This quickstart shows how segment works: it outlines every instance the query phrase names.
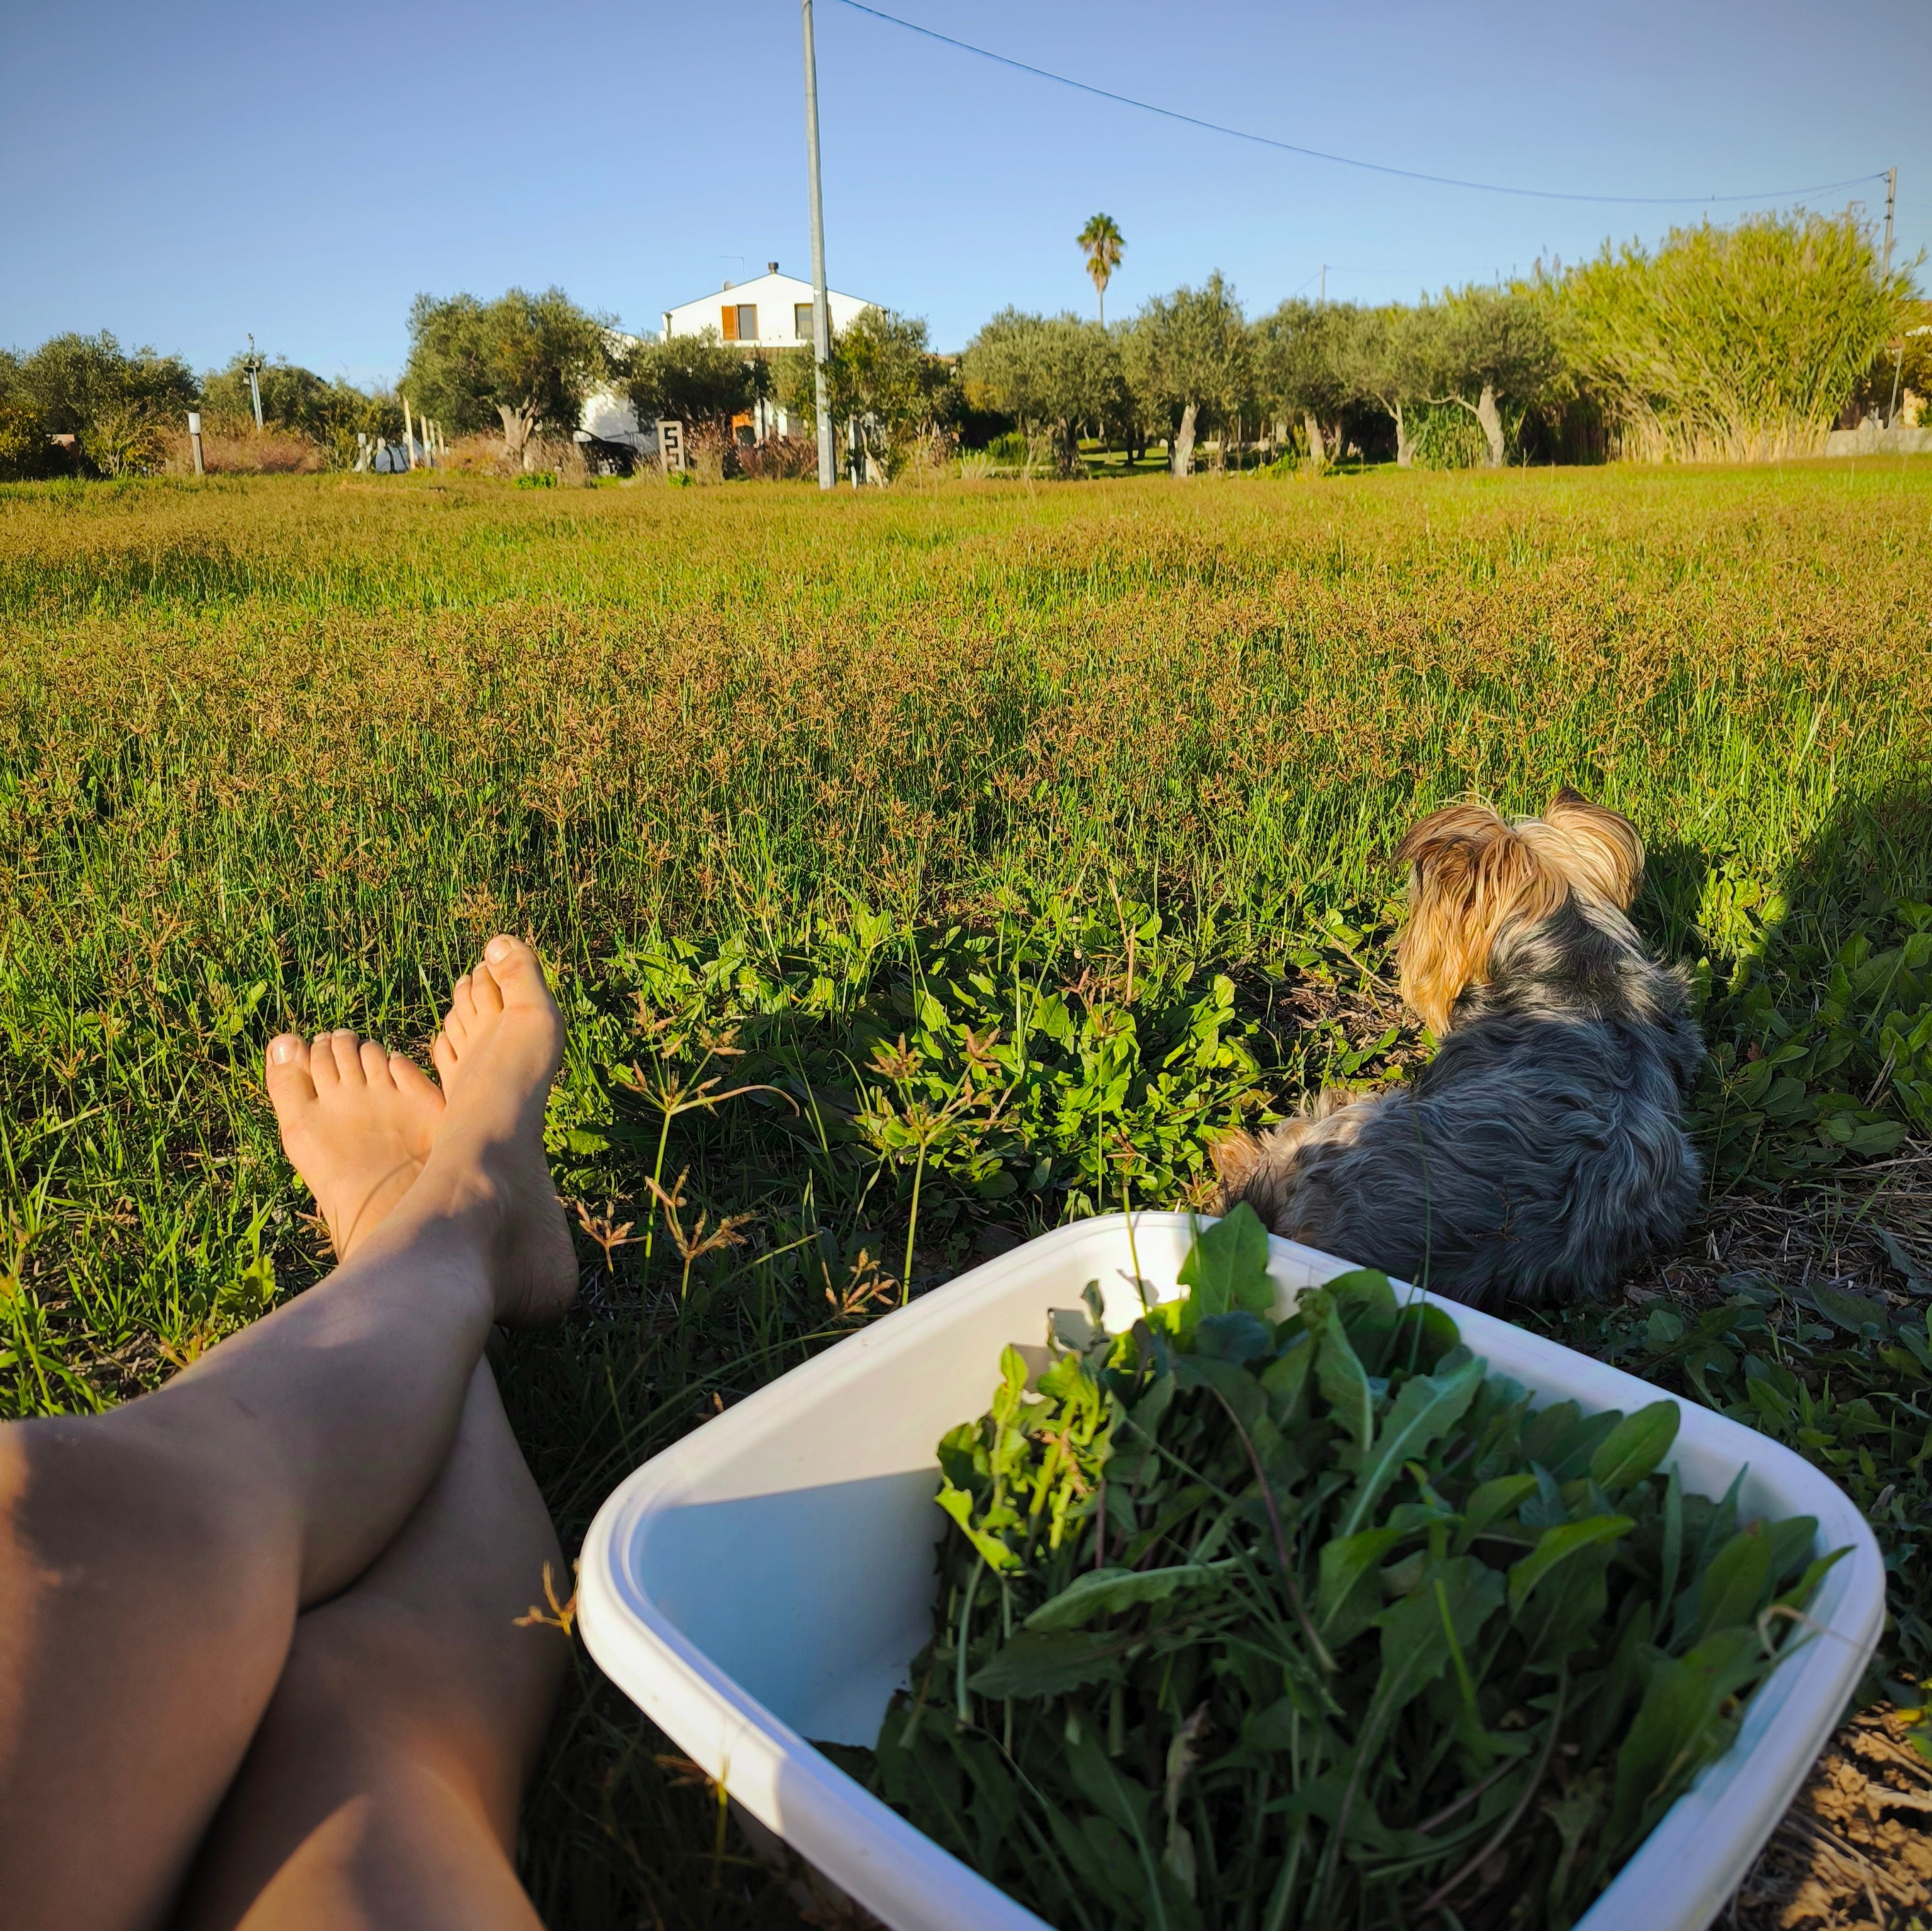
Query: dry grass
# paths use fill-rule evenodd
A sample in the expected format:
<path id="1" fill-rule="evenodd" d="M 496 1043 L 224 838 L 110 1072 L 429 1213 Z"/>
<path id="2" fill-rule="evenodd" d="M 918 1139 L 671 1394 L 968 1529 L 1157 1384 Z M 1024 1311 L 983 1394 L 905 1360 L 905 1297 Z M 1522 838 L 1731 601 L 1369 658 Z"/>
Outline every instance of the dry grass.
<path id="1" fill-rule="evenodd" d="M 328 467 L 325 450 L 311 438 L 287 432 L 236 428 L 217 430 L 205 426 L 202 440 L 204 467 L 210 475 L 257 476 L 320 474 Z M 168 430 L 163 436 L 162 472 L 173 477 L 192 477 L 194 471 L 190 439 L 184 429 Z"/>

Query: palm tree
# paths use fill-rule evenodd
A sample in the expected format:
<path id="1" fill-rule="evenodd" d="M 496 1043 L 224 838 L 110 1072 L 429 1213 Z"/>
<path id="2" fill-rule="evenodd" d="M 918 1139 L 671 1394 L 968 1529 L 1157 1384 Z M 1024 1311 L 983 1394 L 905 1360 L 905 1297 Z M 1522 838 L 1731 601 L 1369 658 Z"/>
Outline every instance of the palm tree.
<path id="1" fill-rule="evenodd" d="M 1119 227 L 1111 217 L 1102 212 L 1090 217 L 1076 239 L 1085 256 L 1088 272 L 1095 285 L 1099 302 L 1099 319 L 1104 326 L 1104 292 L 1112 272 L 1118 266 L 1125 244 Z"/>

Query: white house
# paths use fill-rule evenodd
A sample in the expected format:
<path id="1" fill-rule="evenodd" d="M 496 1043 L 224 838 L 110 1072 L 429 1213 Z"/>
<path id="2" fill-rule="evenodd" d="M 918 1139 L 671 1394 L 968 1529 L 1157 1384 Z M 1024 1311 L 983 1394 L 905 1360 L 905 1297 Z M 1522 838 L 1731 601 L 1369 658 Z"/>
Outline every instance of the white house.
<path id="1" fill-rule="evenodd" d="M 809 347 L 813 341 L 813 288 L 811 282 L 781 273 L 773 261 L 763 276 L 734 286 L 728 280 L 717 293 L 682 304 L 662 313 L 663 336 L 695 335 L 710 328 L 723 340 L 773 349 Z M 655 430 L 639 426 L 627 399 L 611 390 L 601 389 L 586 399 L 581 430 L 602 440 L 655 449 Z M 828 302 L 834 334 L 845 329 L 869 304 L 861 298 L 829 289 Z M 763 403 L 749 427 L 758 439 L 770 431 L 788 434 L 792 428 L 784 411 Z"/>
<path id="2" fill-rule="evenodd" d="M 808 281 L 780 273 L 776 262 L 771 262 L 764 276 L 736 285 L 726 280 L 718 293 L 688 301 L 662 313 L 664 336 L 695 334 L 710 327 L 724 340 L 780 348 L 809 346 L 812 341 L 813 287 Z M 844 330 L 869 303 L 832 289 L 828 292 L 831 323 L 835 334 Z"/>

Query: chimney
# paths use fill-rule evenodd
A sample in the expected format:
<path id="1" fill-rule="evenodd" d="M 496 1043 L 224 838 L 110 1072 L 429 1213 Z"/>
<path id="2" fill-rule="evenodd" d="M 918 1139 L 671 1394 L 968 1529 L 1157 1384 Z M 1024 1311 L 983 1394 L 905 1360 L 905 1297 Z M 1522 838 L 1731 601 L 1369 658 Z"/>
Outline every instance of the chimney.
<path id="1" fill-rule="evenodd" d="M 767 262 L 767 274 L 772 275 L 776 275 L 778 271 L 778 264 L 776 260 Z"/>

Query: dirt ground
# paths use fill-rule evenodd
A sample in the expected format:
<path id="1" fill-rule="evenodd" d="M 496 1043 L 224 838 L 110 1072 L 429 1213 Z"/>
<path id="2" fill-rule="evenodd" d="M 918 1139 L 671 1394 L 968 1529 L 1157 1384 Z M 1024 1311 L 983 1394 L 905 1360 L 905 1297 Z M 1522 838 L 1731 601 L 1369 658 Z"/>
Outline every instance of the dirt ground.
<path id="1" fill-rule="evenodd" d="M 1854 1931 L 1878 1926 L 1887 1931 L 1922 1931 L 1932 1924 L 1932 1768 L 1906 1739 L 1906 1722 L 1897 1709 L 1882 1705 L 1858 1714 L 1839 1732 L 1733 1900 L 1725 1922 L 1744 1931 Z"/>

